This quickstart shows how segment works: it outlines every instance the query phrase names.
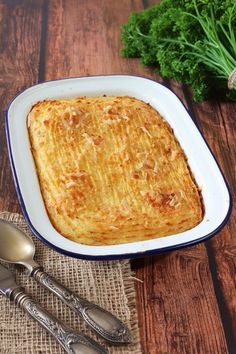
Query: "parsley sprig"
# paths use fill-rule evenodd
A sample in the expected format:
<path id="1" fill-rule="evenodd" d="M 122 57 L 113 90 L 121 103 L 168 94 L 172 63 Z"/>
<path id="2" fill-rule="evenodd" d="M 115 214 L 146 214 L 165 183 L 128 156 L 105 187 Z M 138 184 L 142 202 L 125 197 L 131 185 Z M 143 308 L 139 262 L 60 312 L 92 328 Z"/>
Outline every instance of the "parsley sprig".
<path id="1" fill-rule="evenodd" d="M 181 81 L 192 86 L 195 101 L 199 101 L 217 94 L 221 96 L 236 100 L 236 81 L 233 81 L 231 91 L 228 86 L 228 80 L 231 74 L 236 67 L 236 5 L 235 0 L 162 0 L 161 2 L 139 13 L 132 13 L 128 22 L 122 27 L 122 40 L 125 46 L 121 54 L 126 57 L 140 57 L 143 65 L 154 65 L 161 76 Z"/>

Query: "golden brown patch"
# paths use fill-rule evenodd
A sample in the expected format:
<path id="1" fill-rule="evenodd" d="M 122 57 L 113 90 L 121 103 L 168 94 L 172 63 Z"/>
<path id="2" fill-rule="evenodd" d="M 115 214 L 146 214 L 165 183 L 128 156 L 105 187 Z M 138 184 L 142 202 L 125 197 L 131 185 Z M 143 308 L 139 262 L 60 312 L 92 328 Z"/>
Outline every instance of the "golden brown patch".
<path id="1" fill-rule="evenodd" d="M 192 176 L 184 153 L 174 135 L 172 128 L 150 105 L 131 97 L 120 97 L 104 96 L 102 97 L 80 97 L 68 100 L 56 100 L 39 102 L 33 106 L 28 117 L 28 127 L 31 144 L 31 150 L 34 158 L 43 197 L 48 214 L 53 225 L 63 236 L 80 243 L 94 245 L 104 245 L 131 242 L 150 239 L 177 233 L 190 229 L 200 223 L 203 217 L 203 207 L 199 190 Z"/>

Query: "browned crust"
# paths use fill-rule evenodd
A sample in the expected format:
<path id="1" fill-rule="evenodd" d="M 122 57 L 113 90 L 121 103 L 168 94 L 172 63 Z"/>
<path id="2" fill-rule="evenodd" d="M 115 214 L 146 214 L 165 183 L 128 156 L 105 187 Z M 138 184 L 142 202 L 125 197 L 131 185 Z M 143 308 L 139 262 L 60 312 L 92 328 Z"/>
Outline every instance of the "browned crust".
<path id="1" fill-rule="evenodd" d="M 32 152 L 46 209 L 53 225 L 63 236 L 80 243 L 98 245 L 116 244 L 150 239 L 177 233 L 190 229 L 200 223 L 203 217 L 204 209 L 200 190 L 195 181 L 185 155 L 170 126 L 150 105 L 131 97 L 106 97 L 79 97 L 69 100 L 55 100 L 38 102 L 32 108 L 28 116 L 28 128 Z"/>

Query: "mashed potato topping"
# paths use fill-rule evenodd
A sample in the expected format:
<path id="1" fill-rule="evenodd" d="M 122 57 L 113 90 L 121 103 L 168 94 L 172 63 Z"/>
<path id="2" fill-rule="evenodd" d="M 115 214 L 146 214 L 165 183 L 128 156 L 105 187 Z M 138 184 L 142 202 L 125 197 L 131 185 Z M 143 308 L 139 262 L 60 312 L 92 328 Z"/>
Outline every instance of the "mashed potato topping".
<path id="1" fill-rule="evenodd" d="M 193 178 L 184 153 L 175 137 L 171 127 L 150 105 L 131 97 L 102 96 L 104 97 L 81 97 L 65 100 L 42 101 L 33 106 L 28 116 L 28 128 L 32 152 L 46 209 L 53 226 L 64 236 L 76 242 L 89 245 L 110 245 L 145 240 L 177 233 L 190 229 L 200 223 L 203 217 L 203 207 L 199 190 Z"/>

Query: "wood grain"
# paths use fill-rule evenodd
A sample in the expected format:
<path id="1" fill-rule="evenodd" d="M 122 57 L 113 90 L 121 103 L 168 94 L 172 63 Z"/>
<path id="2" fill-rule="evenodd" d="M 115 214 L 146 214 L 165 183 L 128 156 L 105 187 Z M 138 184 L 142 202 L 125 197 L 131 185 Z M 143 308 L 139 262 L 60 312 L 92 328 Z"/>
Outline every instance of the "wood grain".
<path id="1" fill-rule="evenodd" d="M 39 81 L 75 76 L 109 74 L 131 74 L 151 78 L 168 86 L 179 96 L 202 131 L 217 159 L 228 181 L 235 201 L 236 137 L 236 129 L 235 125 L 236 111 L 234 103 L 213 101 L 194 104 L 189 88 L 179 83 L 167 81 L 153 74 L 153 69 L 140 66 L 138 59 L 123 59 L 118 55 L 121 48 L 120 35 L 120 26 L 127 21 L 129 15 L 132 10 L 141 10 L 157 1 L 126 0 L 114 1 L 59 0 L 9 1 L 0 1 L 0 98 L 4 109 L 11 98 L 22 89 Z M 204 244 L 158 256 L 135 260 L 132 264 L 137 278 L 141 280 L 136 282 L 137 298 L 137 306 L 143 350 L 144 354 L 236 354 L 236 280 L 235 275 L 236 265 L 235 210 L 225 228 L 215 237 Z M 0 130 L 0 210 L 20 211 L 10 171 L 6 146 L 2 111 Z"/>
<path id="2" fill-rule="evenodd" d="M 140 75 L 151 78 L 155 78 L 151 69 L 143 67 L 140 67 L 138 59 L 131 60 L 127 59 L 121 59 L 119 55 L 121 49 L 120 32 L 120 26 L 127 21 L 129 15 L 132 9 L 137 11 L 143 8 L 141 1 L 117 1 L 105 0 L 101 8 L 99 1 L 78 1 L 74 0 L 68 1 L 63 0 L 57 1 L 49 1 L 48 20 L 49 25 L 47 37 L 46 48 L 45 80 L 49 80 L 60 78 L 78 76 L 110 74 L 133 74 Z"/>
<path id="3" fill-rule="evenodd" d="M 164 255 L 145 259 L 142 265 L 137 271 L 137 276 L 141 278 L 144 283 L 139 286 L 138 293 L 142 296 L 143 306 L 146 312 L 141 312 L 140 321 L 143 325 L 142 332 L 144 336 L 143 340 L 145 353 L 192 353 L 196 354 L 201 353 L 228 353 L 223 330 L 219 317 L 219 313 L 215 297 L 207 258 L 202 246 L 196 246 L 182 251 L 177 251 Z"/>
<path id="4" fill-rule="evenodd" d="M 233 203 L 235 200 L 235 173 L 236 165 L 235 161 L 236 157 L 235 137 L 236 133 L 235 126 L 236 113 L 235 108 L 235 103 L 229 102 L 208 101 L 201 103 L 194 103 L 192 99 L 191 89 L 184 87 L 180 84 L 171 82 L 171 89 L 182 99 L 198 127 L 199 127 L 211 149 L 220 167 L 228 182 L 232 195 Z M 236 253 L 236 246 L 235 229 L 236 225 L 235 212 L 234 208 L 231 217 L 224 229 L 215 237 L 205 243 L 209 266 L 211 271 L 212 280 L 215 294 L 217 301 L 229 353 L 235 354 L 236 350 L 236 303 L 235 299 L 236 281 L 235 271 Z"/>
<path id="5" fill-rule="evenodd" d="M 41 25 L 41 10 L 42 0 L 30 1 L 18 1 L 0 1 L 0 70 L 1 74 L 0 79 L 1 122 L 0 129 L 0 210 L 20 211 L 16 195 L 9 164 L 7 150 L 4 127 L 4 112 L 10 100 L 18 93 L 25 88 L 38 82 L 38 72 Z"/>
<path id="6" fill-rule="evenodd" d="M 194 103 L 192 99 L 191 90 L 178 84 L 171 83 L 171 87 L 176 94 L 181 97 L 184 91 L 184 102 L 195 122 L 202 132 L 205 138 L 216 158 L 229 184 L 230 189 L 233 194 L 233 199 L 235 199 L 235 156 L 235 122 L 236 115 L 235 108 L 235 103 L 226 102 L 208 101 L 201 103 Z M 222 231 L 215 237 L 205 243 L 209 266 L 211 273 L 212 281 L 217 301 L 229 353 L 235 354 L 236 349 L 236 304 L 235 299 L 236 279 L 235 275 L 236 243 L 234 232 L 236 224 L 235 219 L 235 210 L 233 210 L 230 220 Z"/>
<path id="7" fill-rule="evenodd" d="M 236 349 L 236 299 L 235 295 L 236 283 L 236 239 L 235 235 L 236 223 L 236 215 L 234 208 L 231 217 L 224 229 L 218 235 L 207 242 L 207 249 L 209 258 L 212 263 L 212 272 L 214 279 L 214 285 L 225 330 L 227 340 L 230 352 L 235 353 Z M 229 184 L 232 195 L 233 203 L 235 203 L 236 167 L 236 147 L 235 143 L 236 135 L 235 125 L 236 115 L 235 104 L 228 102 L 204 102 L 203 104 L 194 104 L 194 113 L 198 118 L 199 124 Z"/>

